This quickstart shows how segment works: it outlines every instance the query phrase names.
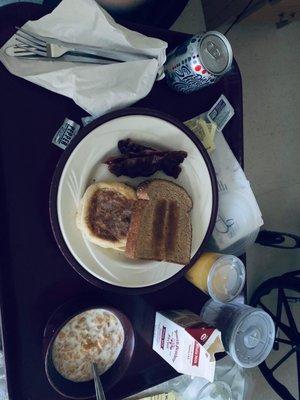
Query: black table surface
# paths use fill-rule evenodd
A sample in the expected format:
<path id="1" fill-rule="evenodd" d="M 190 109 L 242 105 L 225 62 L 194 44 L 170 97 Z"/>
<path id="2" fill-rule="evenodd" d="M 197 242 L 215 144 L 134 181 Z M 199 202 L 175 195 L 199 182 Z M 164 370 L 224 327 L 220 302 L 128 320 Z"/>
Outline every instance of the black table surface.
<path id="1" fill-rule="evenodd" d="M 108 393 L 108 398 L 120 398 L 175 376 L 176 372 L 151 349 L 155 310 L 165 308 L 188 308 L 198 313 L 207 297 L 183 279 L 160 291 L 146 295 L 134 296 L 106 292 L 93 286 L 79 276 L 69 265 L 61 253 L 55 241 L 51 230 L 48 207 L 51 178 L 62 151 L 51 143 L 54 134 L 66 117 L 78 122 L 87 114 L 70 100 L 10 74 L 1 63 L 0 68 L 1 108 L 0 115 L 0 179 L 1 183 L 0 212 L 1 313 L 4 348 L 9 392 L 11 400 L 52 400 L 61 398 L 50 386 L 45 375 L 42 351 L 43 330 L 52 312 L 59 306 L 75 296 L 97 296 L 99 303 L 110 304 L 125 312 L 133 324 L 136 337 L 136 347 L 131 365 L 120 383 Z M 224 130 L 224 134 L 237 159 L 243 166 L 242 88 L 239 67 L 234 63 L 234 68 L 216 84 L 189 95 L 180 95 L 168 88 L 164 81 L 156 82 L 149 95 L 134 106 L 146 107 L 162 111 L 184 121 L 209 109 L 222 93 L 226 96 L 235 109 L 235 114 Z M 16 28 L 30 19 L 37 19 L 47 11 L 42 6 L 26 3 L 20 3 L 0 8 L 0 38 L 1 46 L 13 33 Z M 171 48 L 182 42 L 188 36 L 184 34 L 135 25 L 134 29 L 146 34 L 166 40 Z"/>

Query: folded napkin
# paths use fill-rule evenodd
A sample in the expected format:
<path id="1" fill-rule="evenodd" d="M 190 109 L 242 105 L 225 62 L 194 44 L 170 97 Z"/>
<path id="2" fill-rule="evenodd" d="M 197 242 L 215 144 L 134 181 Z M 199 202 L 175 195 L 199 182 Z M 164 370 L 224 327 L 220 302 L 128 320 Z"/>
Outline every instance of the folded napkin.
<path id="1" fill-rule="evenodd" d="M 105 10 L 100 7 L 94 0 L 63 0 L 53 12 L 36 21 L 29 21 L 23 27 L 34 33 L 74 43 L 97 46 L 110 49 L 137 52 L 154 57 L 150 59 L 106 65 L 48 61 L 38 61 L 26 60 L 6 55 L 4 50 L 16 42 L 13 35 L 0 50 L 0 60 L 11 73 L 57 93 L 70 97 L 78 105 L 90 114 L 96 116 L 130 105 L 144 97 L 150 92 L 158 72 L 165 62 L 167 43 L 161 40 L 149 37 L 130 30 L 116 23 Z"/>

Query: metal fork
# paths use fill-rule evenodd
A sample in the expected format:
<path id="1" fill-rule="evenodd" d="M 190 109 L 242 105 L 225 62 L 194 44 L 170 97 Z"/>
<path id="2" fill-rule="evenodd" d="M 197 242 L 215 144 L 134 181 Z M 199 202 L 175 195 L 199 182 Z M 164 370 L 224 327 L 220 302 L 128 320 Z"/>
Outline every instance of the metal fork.
<path id="1" fill-rule="evenodd" d="M 104 65 L 111 65 L 117 63 L 121 61 L 111 60 L 94 55 L 84 53 L 74 52 L 69 52 L 65 54 L 58 58 L 45 57 L 31 52 L 29 46 L 22 45 L 22 48 L 20 45 L 19 47 L 15 45 L 16 46 L 10 46 L 5 49 L 5 53 L 9 56 L 17 57 L 17 58 L 30 60 L 41 61 L 59 61 L 81 63 L 90 63 Z"/>
<path id="2" fill-rule="evenodd" d="M 54 38 L 46 37 L 28 31 L 23 28 L 16 27 L 17 30 L 15 39 L 21 44 L 16 45 L 21 49 L 24 49 L 40 56 L 54 58 L 58 58 L 71 51 L 100 56 L 107 59 L 121 61 L 134 61 L 144 59 L 152 58 L 146 55 L 113 50 L 109 50 L 93 46 L 89 46 L 78 44 L 68 43 Z"/>

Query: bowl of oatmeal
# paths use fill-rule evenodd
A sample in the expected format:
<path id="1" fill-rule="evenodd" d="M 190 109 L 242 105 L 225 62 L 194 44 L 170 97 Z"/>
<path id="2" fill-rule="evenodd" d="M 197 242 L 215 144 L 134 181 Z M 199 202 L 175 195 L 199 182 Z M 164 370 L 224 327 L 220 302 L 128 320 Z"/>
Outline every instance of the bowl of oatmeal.
<path id="1" fill-rule="evenodd" d="M 53 388 L 62 395 L 69 398 L 87 399 L 95 397 L 93 377 L 91 366 L 95 362 L 105 391 L 111 389 L 121 378 L 126 371 L 130 363 L 134 346 L 134 333 L 130 322 L 124 314 L 114 308 L 103 306 L 91 306 L 71 311 L 61 307 L 50 319 L 46 328 L 44 338 L 46 342 L 45 363 L 45 370 L 49 381 Z"/>

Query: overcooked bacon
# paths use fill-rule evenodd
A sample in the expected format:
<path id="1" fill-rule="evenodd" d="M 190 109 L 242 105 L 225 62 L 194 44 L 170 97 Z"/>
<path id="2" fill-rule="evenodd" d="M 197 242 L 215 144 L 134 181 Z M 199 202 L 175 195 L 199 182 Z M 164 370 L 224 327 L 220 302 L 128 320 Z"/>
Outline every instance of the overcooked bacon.
<path id="1" fill-rule="evenodd" d="M 167 175 L 176 178 L 178 177 L 181 171 L 180 165 L 188 155 L 185 151 L 163 151 L 135 143 L 129 139 L 118 141 L 118 147 L 122 155 L 112 156 L 103 162 L 108 165 L 110 172 L 117 176 L 125 175 L 134 178 L 139 176 L 146 177 L 153 175 L 157 171 L 162 170 Z"/>

